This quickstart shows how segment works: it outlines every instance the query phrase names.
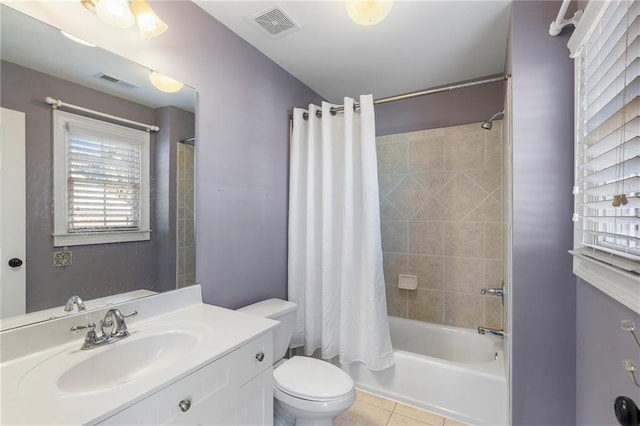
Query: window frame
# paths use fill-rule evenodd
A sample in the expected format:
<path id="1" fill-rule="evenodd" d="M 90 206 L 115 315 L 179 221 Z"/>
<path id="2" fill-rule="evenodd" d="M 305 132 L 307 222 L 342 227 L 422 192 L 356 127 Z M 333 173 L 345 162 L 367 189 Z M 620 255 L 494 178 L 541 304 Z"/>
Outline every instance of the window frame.
<path id="1" fill-rule="evenodd" d="M 574 222 L 573 233 L 574 237 L 573 250 L 569 252 L 573 255 L 573 273 L 588 283 L 635 312 L 640 314 L 640 275 L 623 270 L 605 262 L 594 259 L 576 250 L 580 245 L 582 231 L 581 230 L 580 220 Z M 607 2 L 589 2 L 576 29 L 568 43 L 569 50 L 574 61 L 574 126 L 575 130 L 574 151 L 574 171 L 578 171 L 581 164 L 580 151 L 578 145 L 581 139 L 579 121 L 581 116 L 580 111 L 580 78 L 582 54 L 582 49 L 611 3 Z M 574 212 L 578 210 L 578 197 L 574 197 Z"/>
<path id="2" fill-rule="evenodd" d="M 53 170 L 54 224 L 53 243 L 55 247 L 130 242 L 150 240 L 151 231 L 150 226 L 150 133 L 104 121 L 54 109 L 53 114 Z M 141 145 L 140 218 L 138 229 L 132 230 L 123 230 L 88 232 L 68 232 L 68 195 L 67 191 L 68 169 L 68 140 L 67 123 L 80 127 L 88 128 L 103 133 L 110 138 L 126 137 L 129 143 Z"/>

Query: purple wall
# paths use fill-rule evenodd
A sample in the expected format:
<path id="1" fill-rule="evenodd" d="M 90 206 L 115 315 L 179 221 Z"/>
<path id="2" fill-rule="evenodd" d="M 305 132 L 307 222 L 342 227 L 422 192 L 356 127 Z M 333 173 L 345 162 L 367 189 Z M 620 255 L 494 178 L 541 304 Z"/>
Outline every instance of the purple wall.
<path id="1" fill-rule="evenodd" d="M 495 82 L 453 91 L 440 93 L 407 100 L 378 105 L 375 109 L 376 117 L 376 132 L 377 136 L 408 132 L 467 124 L 475 122 L 482 122 L 488 119 L 496 113 L 503 110 L 505 86 L 505 82 Z"/>
<path id="2" fill-rule="evenodd" d="M 617 425 L 613 410 L 613 403 L 616 397 L 621 395 L 630 397 L 640 404 L 640 389 L 633 384 L 630 374 L 623 369 L 621 361 L 628 358 L 640 363 L 640 350 L 635 344 L 631 335 L 620 328 L 620 320 L 627 319 L 634 321 L 637 327 L 640 327 L 640 316 L 582 280 L 578 279 L 577 290 L 576 382 L 576 425 Z"/>
<path id="3" fill-rule="evenodd" d="M 193 85 L 200 92 L 196 125 L 197 148 L 196 161 L 197 281 L 203 285 L 204 302 L 234 308 L 269 297 L 287 297 L 287 212 L 289 113 L 292 107 L 320 101 L 319 96 L 192 3 L 188 2 L 159 2 L 154 4 L 156 11 L 175 31 L 166 33 L 161 50 L 167 54 L 176 70 L 166 72 Z"/>
<path id="4" fill-rule="evenodd" d="M 567 252 L 572 246 L 572 233 L 573 137 L 573 62 L 568 56 L 568 32 L 564 31 L 559 37 L 548 36 L 549 23 L 557 16 L 560 2 L 522 1 L 513 1 L 508 65 L 513 77 L 513 267 L 511 340 L 512 344 L 512 425 L 575 425 L 575 384 L 576 279 L 571 270 L 571 257 Z"/>
<path id="5" fill-rule="evenodd" d="M 26 299 L 28 312 L 62 305 L 71 294 L 78 294 L 85 300 L 137 289 L 156 289 L 156 240 L 126 243 L 78 246 L 69 247 L 73 254 L 73 265 L 65 268 L 52 268 L 52 258 L 54 249 L 51 235 L 53 223 L 52 176 L 52 108 L 44 103 L 44 97 L 49 96 L 74 104 L 143 122 L 154 122 L 153 109 L 7 62 L 3 61 L 0 81 L 2 106 L 26 113 L 26 149 L 27 259 L 27 284 Z M 153 156 L 151 162 L 151 176 L 155 175 Z M 152 209 L 151 227 L 155 226 L 155 215 Z M 154 194 L 152 193 L 150 205 L 154 206 Z"/>

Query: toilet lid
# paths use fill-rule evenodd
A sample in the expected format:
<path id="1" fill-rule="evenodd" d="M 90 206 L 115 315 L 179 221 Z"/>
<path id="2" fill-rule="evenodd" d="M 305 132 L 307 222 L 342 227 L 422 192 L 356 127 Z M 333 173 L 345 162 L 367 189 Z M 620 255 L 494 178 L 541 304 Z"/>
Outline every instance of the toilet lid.
<path id="1" fill-rule="evenodd" d="M 354 384 L 350 376 L 339 368 L 328 362 L 308 357 L 294 356 L 273 371 L 274 383 L 279 389 L 293 396 L 309 400 L 328 400 L 341 398 L 353 391 Z"/>

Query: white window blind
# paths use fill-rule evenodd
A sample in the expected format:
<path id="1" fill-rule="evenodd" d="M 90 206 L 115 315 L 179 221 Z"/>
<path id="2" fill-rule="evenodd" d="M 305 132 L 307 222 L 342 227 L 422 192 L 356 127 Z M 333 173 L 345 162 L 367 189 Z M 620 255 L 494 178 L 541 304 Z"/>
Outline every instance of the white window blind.
<path id="1" fill-rule="evenodd" d="M 640 1 L 611 1 L 602 12 L 576 58 L 577 81 L 576 162 L 576 211 L 574 217 L 576 224 L 576 251 L 628 271 L 640 272 L 640 189 Z"/>
<path id="2" fill-rule="evenodd" d="M 106 139 L 103 135 L 69 124 L 67 129 L 68 135 L 68 159 L 67 164 L 68 186 L 68 207 L 67 218 L 68 232 L 99 232 L 117 230 L 140 230 L 141 182 L 141 146 L 118 140 Z"/>
<path id="3" fill-rule="evenodd" d="M 59 111 L 54 111 L 54 156 L 55 232 L 56 245 L 72 245 L 144 240 L 149 238 L 149 135 L 145 132 Z"/>

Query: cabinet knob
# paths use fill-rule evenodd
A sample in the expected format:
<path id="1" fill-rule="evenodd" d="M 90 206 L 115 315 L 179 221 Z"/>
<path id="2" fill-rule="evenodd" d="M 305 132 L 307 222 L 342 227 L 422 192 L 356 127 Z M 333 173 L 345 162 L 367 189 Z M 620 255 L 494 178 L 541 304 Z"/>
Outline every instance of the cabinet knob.
<path id="1" fill-rule="evenodd" d="M 185 412 L 189 410 L 191 406 L 191 401 L 186 399 L 181 401 L 180 402 L 178 405 L 182 412 Z"/>
<path id="2" fill-rule="evenodd" d="M 255 358 L 260 362 L 262 362 L 264 359 L 264 353 L 260 352 L 256 354 Z"/>

